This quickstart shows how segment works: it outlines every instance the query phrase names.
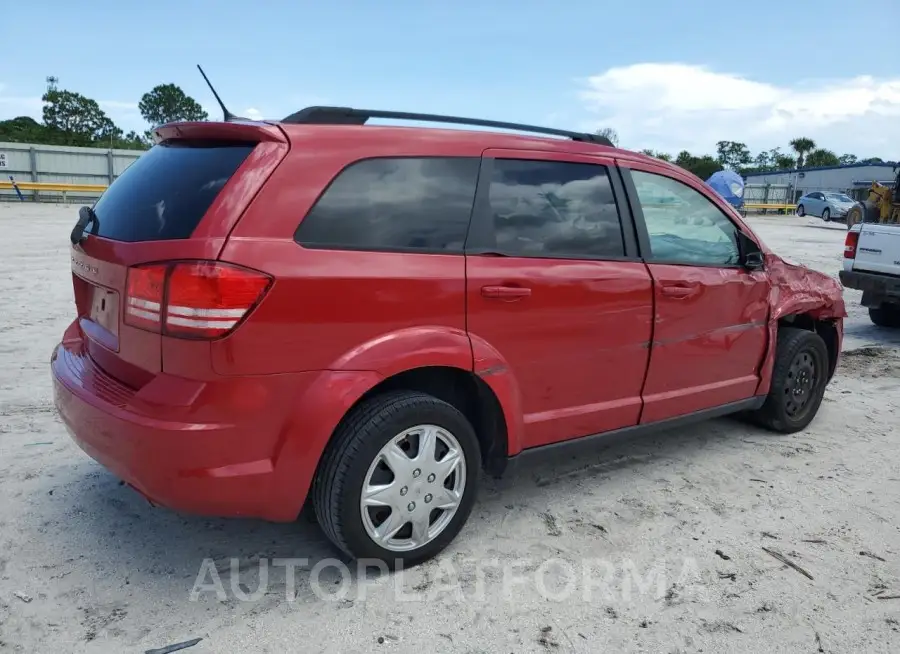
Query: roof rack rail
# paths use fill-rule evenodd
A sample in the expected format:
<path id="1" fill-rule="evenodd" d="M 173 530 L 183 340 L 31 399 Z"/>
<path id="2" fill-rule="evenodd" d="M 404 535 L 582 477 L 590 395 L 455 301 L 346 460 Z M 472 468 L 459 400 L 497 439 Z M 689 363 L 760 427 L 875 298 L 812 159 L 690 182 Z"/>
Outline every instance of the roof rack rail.
<path id="1" fill-rule="evenodd" d="M 612 142 L 606 137 L 593 134 L 530 125 L 444 115 L 426 114 L 391 111 L 357 109 L 348 107 L 312 106 L 300 110 L 284 118 L 281 122 L 291 124 L 348 125 L 363 125 L 372 118 L 403 120 L 489 127 L 565 137 L 577 141 L 594 143 L 613 147 Z"/>

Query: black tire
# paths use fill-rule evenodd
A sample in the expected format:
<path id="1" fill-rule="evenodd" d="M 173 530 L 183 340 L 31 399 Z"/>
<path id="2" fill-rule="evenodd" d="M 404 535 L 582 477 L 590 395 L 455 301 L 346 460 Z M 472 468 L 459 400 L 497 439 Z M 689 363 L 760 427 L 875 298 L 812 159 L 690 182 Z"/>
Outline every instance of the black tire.
<path id="1" fill-rule="evenodd" d="M 824 222 L 829 222 L 830 220 L 830 211 L 828 208 L 824 208 L 821 217 Z"/>
<path id="2" fill-rule="evenodd" d="M 804 206 L 801 204 L 797 206 L 796 211 L 796 216 L 801 217 L 805 216 L 805 210 Z"/>
<path id="3" fill-rule="evenodd" d="M 474 430 L 464 415 L 453 406 L 434 397 L 420 392 L 396 391 L 373 397 L 351 410 L 338 427 L 319 466 L 313 487 L 313 503 L 318 521 L 327 537 L 344 553 L 356 559 L 376 559 L 382 561 L 391 569 L 413 566 L 432 558 L 445 548 L 460 531 L 470 514 L 476 498 L 481 470 L 481 457 L 479 443 Z M 447 430 L 459 441 L 466 464 L 466 482 L 458 508 L 449 523 L 437 537 L 420 548 L 399 552 L 383 548 L 369 536 L 363 523 L 359 502 L 368 469 L 384 445 L 401 432 L 420 424 L 432 424 Z"/>
<path id="4" fill-rule="evenodd" d="M 877 307 L 872 307 L 868 309 L 871 322 L 879 327 L 894 328 L 900 328 L 900 305 L 884 303 Z"/>
<path id="5" fill-rule="evenodd" d="M 846 216 L 846 225 L 849 230 L 853 225 L 864 221 L 865 211 L 865 206 L 861 203 L 857 203 L 850 208 Z"/>
<path id="6" fill-rule="evenodd" d="M 878 223 L 880 220 L 880 210 L 874 202 L 867 200 L 857 203 L 851 207 L 846 216 L 846 222 L 848 229 L 858 223 Z"/>
<path id="7" fill-rule="evenodd" d="M 778 335 L 772 379 L 769 393 L 762 407 L 748 416 L 755 423 L 772 431 L 783 433 L 792 433 L 803 430 L 813 420 L 820 406 L 829 377 L 829 354 L 824 340 L 815 332 L 794 328 L 780 328 Z M 804 398 L 797 394 L 798 389 L 808 394 Z M 810 379 L 805 378 L 798 370 L 807 372 Z M 805 399 L 799 408 L 798 403 Z"/>

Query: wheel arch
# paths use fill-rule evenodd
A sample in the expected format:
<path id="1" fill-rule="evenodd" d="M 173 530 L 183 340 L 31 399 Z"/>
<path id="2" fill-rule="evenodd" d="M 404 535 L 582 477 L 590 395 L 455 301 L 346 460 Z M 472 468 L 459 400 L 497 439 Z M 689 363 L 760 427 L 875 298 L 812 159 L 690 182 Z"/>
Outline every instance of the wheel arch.
<path id="1" fill-rule="evenodd" d="M 825 343 L 828 352 L 829 364 L 828 381 L 832 378 L 838 365 L 842 340 L 842 331 L 840 318 L 821 318 L 811 313 L 798 312 L 780 316 L 769 324 L 769 337 L 770 345 L 760 369 L 760 382 L 755 393 L 759 396 L 768 395 L 770 388 L 772 375 L 775 363 L 776 349 L 774 345 L 777 341 L 778 331 L 783 328 L 790 327 L 804 329 L 819 334 Z"/>
<path id="2" fill-rule="evenodd" d="M 462 330 L 436 326 L 407 329 L 383 335 L 345 353 L 331 364 L 295 406 L 291 419 L 283 431 L 275 457 L 277 496 L 291 503 L 291 507 L 298 501 L 296 513 L 309 503 L 312 489 L 324 456 L 333 445 L 335 432 L 359 404 L 380 393 L 401 390 L 425 392 L 449 403 L 461 411 L 472 424 L 481 445 L 483 467 L 494 476 L 502 475 L 509 457 L 521 449 L 523 422 L 518 385 L 506 361 L 484 341 Z"/>
<path id="3" fill-rule="evenodd" d="M 778 320 L 778 327 L 791 327 L 803 329 L 817 333 L 824 341 L 828 351 L 829 361 L 829 380 L 834 376 L 839 359 L 841 339 L 835 319 L 819 319 L 807 313 L 784 316 Z"/>
<path id="4" fill-rule="evenodd" d="M 364 393 L 350 409 L 348 414 L 358 405 L 376 396 L 393 391 L 404 390 L 422 392 L 446 402 L 461 412 L 474 427 L 482 451 L 482 464 L 485 470 L 493 475 L 500 476 L 504 470 L 508 459 L 509 441 L 508 427 L 501 402 L 492 388 L 482 378 L 471 371 L 456 367 L 436 365 L 411 368 L 388 377 Z"/>

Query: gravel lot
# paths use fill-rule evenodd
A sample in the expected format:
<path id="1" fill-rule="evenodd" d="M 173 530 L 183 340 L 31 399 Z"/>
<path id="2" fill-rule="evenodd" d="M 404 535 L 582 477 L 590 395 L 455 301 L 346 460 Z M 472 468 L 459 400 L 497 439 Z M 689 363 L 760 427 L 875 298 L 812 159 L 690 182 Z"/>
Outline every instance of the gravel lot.
<path id="1" fill-rule="evenodd" d="M 844 359 L 817 418 L 806 433 L 777 437 L 728 419 L 608 448 L 588 458 L 538 463 L 498 482 L 488 480 L 467 528 L 439 560 L 393 576 L 342 571 L 319 529 L 306 521 L 285 525 L 197 518 L 153 508 L 79 451 L 54 415 L 47 358 L 73 315 L 67 238 L 78 207 L 0 204 L 0 223 L 10 238 L 0 271 L 0 652 L 136 652 L 201 637 L 189 654 L 280 652 L 544 652 L 896 652 L 900 646 L 900 473 L 895 425 L 900 393 L 900 336 L 871 326 L 855 291 L 846 291 L 849 312 Z M 820 229 L 803 219 L 781 216 L 752 219 L 761 236 L 780 254 L 836 276 L 841 264 L 843 229 Z M 218 578 L 225 593 L 204 592 L 191 596 L 201 572 L 210 589 Z M 273 558 L 307 559 L 291 576 Z M 775 557 L 781 555 L 801 569 L 786 566 Z"/>

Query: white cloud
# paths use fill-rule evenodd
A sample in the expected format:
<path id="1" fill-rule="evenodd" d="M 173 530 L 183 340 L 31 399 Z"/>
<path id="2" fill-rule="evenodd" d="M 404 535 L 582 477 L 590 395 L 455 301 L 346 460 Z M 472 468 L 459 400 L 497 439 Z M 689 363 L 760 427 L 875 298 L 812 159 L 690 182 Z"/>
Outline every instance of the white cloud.
<path id="1" fill-rule="evenodd" d="M 717 140 L 743 141 L 754 151 L 776 147 L 789 150 L 788 143 L 793 137 L 806 136 L 838 154 L 852 153 L 861 157 L 878 156 L 887 159 L 900 159 L 900 78 L 877 78 L 866 76 L 845 79 L 815 80 L 785 86 L 754 80 L 735 74 L 714 71 L 706 67 L 675 63 L 646 63 L 614 68 L 586 80 L 579 95 L 595 118 L 588 127 L 608 126 L 617 130 L 622 146 L 634 150 L 648 148 L 676 153 L 681 150 L 714 153 Z"/>
<path id="2" fill-rule="evenodd" d="M 244 110 L 243 116 L 252 120 L 263 120 L 264 118 L 262 112 L 255 108 L 251 107 Z"/>

